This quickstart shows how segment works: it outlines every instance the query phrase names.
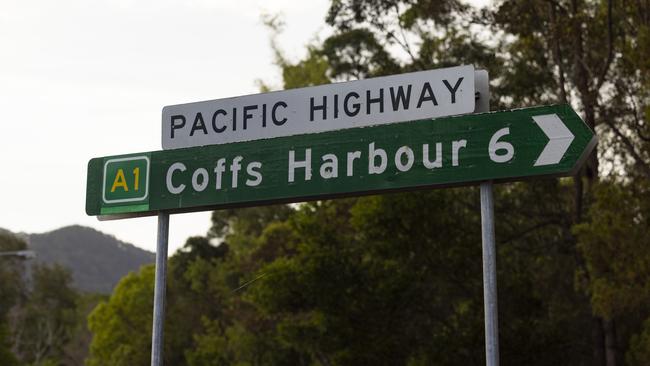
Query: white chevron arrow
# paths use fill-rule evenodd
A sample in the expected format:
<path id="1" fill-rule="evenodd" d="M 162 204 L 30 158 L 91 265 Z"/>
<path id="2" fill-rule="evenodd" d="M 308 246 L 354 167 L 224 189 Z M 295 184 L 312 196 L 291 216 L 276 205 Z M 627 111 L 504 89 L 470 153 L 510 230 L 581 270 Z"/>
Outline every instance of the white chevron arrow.
<path id="1" fill-rule="evenodd" d="M 562 121 L 556 114 L 550 114 L 546 115 L 532 116 L 535 123 L 539 126 L 549 139 L 549 141 L 542 152 L 537 159 L 534 166 L 538 166 L 551 165 L 559 163 L 574 139 L 574 136 Z"/>

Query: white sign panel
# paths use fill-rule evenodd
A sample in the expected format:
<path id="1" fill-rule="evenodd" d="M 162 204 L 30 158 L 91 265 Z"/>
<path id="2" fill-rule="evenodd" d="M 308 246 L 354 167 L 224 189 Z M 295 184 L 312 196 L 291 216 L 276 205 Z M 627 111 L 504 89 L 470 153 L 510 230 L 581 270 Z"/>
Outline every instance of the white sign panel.
<path id="1" fill-rule="evenodd" d="M 384 124 L 471 113 L 475 107 L 474 66 L 468 65 L 354 81 L 230 98 L 168 106 L 162 109 L 162 149 L 171 149 L 245 141 Z"/>

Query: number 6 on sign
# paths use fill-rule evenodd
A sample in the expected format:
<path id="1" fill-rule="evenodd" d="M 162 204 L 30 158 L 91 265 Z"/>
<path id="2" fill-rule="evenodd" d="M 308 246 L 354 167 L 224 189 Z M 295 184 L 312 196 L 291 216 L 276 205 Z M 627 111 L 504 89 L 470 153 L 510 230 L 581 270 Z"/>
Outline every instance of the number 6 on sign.
<path id="1" fill-rule="evenodd" d="M 499 163 L 504 163 L 509 161 L 513 158 L 514 154 L 514 147 L 508 142 L 503 141 L 499 141 L 500 138 L 510 134 L 510 130 L 506 127 L 499 130 L 493 135 L 489 142 L 489 146 L 488 151 L 490 159 L 494 162 Z M 497 151 L 501 151 L 505 150 L 503 153 L 497 154 Z"/>
<path id="2" fill-rule="evenodd" d="M 121 203 L 143 201 L 148 198 L 148 182 L 150 161 L 148 156 L 134 156 L 125 158 L 109 159 L 104 162 L 103 193 L 103 201 L 108 204 L 115 203 Z"/>

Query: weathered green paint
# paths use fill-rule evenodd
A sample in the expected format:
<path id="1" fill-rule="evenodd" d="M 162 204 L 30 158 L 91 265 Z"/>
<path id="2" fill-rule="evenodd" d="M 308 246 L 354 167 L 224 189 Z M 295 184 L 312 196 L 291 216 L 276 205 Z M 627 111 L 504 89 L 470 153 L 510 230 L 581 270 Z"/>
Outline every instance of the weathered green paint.
<path id="1" fill-rule="evenodd" d="M 181 211 L 195 211 L 236 206 L 248 206 L 274 202 L 293 202 L 321 198 L 428 187 L 458 185 L 487 180 L 506 181 L 535 176 L 572 174 L 582 163 L 597 141 L 594 134 L 568 105 L 557 105 L 516 110 L 401 123 L 239 143 L 198 147 L 91 159 L 88 166 L 86 211 L 90 215 L 148 215 L 160 210 Z M 146 155 L 150 160 L 148 195 L 140 201 L 118 203 L 102 201 L 102 181 L 115 178 L 103 176 L 104 165 L 108 160 Z M 549 139 L 531 117 L 556 113 L 575 137 L 565 154 L 557 164 L 533 166 Z M 510 133 L 497 140 L 512 144 L 514 155 L 506 162 L 495 162 L 489 156 L 488 147 L 496 132 L 508 127 Z M 305 180 L 305 169 L 296 169 L 295 180 L 289 183 L 289 152 L 294 151 L 296 160 L 305 160 L 306 149 L 311 149 L 312 179 Z M 387 168 L 380 174 L 369 174 L 369 146 L 372 142 L 375 149 L 383 149 L 387 155 Z M 321 166 L 325 154 L 334 154 L 338 159 L 338 178 L 324 179 L 321 175 Z M 403 145 L 412 149 L 414 157 L 412 167 L 404 172 L 399 170 L 394 159 L 396 153 Z M 429 169 L 423 165 L 423 146 L 428 145 L 430 160 L 435 161 L 436 143 L 442 143 L 442 167 Z M 205 189 L 199 192 L 192 185 L 192 175 L 200 168 L 204 168 L 209 180 Z M 181 163 L 186 167 L 185 171 L 176 170 L 171 176 L 173 187 L 186 186 L 180 194 L 171 193 L 166 182 L 168 171 L 173 163 Z M 221 158 L 226 158 L 221 188 L 217 190 L 215 167 Z M 252 171 L 261 174 L 261 182 L 254 186 L 247 186 L 246 181 L 253 184 L 257 181 L 255 175 L 248 174 L 246 167 L 255 161 L 262 166 Z M 238 174 L 237 187 L 233 187 L 232 161 L 238 156 L 242 157 Z M 453 165 L 452 145 L 466 139 L 466 147 L 459 149 L 457 165 Z M 347 154 L 360 151 L 360 159 L 355 159 L 348 177 Z M 405 153 L 400 161 L 403 166 L 409 160 Z M 202 179 L 197 179 L 195 183 L 202 186 Z M 380 158 L 375 158 L 375 162 L 379 166 Z M 496 151 L 502 155 L 506 150 Z"/>

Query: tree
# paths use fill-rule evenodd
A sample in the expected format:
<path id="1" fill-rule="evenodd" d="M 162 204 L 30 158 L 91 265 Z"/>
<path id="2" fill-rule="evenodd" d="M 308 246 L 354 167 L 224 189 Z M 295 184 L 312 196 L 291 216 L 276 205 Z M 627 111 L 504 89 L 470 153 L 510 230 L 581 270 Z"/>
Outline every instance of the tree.
<path id="1" fill-rule="evenodd" d="M 631 341 L 629 352 L 622 351 L 630 365 L 641 365 L 647 363 L 650 347 L 648 340 L 650 317 L 650 250 L 648 250 L 650 233 L 650 223 L 646 213 L 650 211 L 650 193 L 648 183 L 643 181 L 625 184 L 613 182 L 602 182 L 595 189 L 595 202 L 589 209 L 588 216 L 589 220 L 582 224 L 576 226 L 574 230 L 578 238 L 581 251 L 585 255 L 586 269 L 579 277 L 590 295 L 593 309 L 597 314 L 605 319 L 618 319 L 617 336 Z"/>
<path id="2" fill-rule="evenodd" d="M 0 258 L 0 340 L 0 364 L 5 365 L 32 364 L 37 365 L 59 365 L 66 361 L 65 347 L 71 339 L 74 330 L 79 324 L 77 309 L 78 293 L 72 287 L 72 279 L 70 271 L 58 265 L 32 264 L 29 276 L 25 270 L 24 258 L 4 256 Z M 0 252 L 25 250 L 27 246 L 26 242 L 10 233 L 0 232 Z"/>
<path id="3" fill-rule="evenodd" d="M 204 319 L 220 318 L 223 313 L 222 299 L 220 298 L 218 290 L 213 289 L 212 279 L 207 269 L 219 266 L 220 260 L 230 252 L 227 244 L 214 245 L 207 237 L 196 237 L 188 238 L 183 248 L 173 255 L 170 260 L 167 294 L 167 315 L 165 321 L 165 352 L 164 359 L 166 364 L 180 365 L 187 364 L 185 351 L 191 349 L 194 343 L 193 334 L 200 332 L 204 327 Z"/>
<path id="4" fill-rule="evenodd" d="M 15 312 L 15 316 L 13 328 L 13 346 L 22 361 L 32 364 L 41 365 L 49 362 L 59 364 L 64 360 L 64 347 L 71 338 L 77 319 L 76 315 L 78 295 L 76 291 L 71 287 L 72 279 L 70 271 L 58 265 L 51 266 L 35 264 L 32 268 L 32 287 L 27 298 Z"/>
<path id="5" fill-rule="evenodd" d="M 495 29 L 500 29 L 514 36 L 513 41 L 505 43 L 506 61 L 503 65 L 512 71 L 505 81 L 506 89 L 516 90 L 513 101 L 539 102 L 554 101 L 571 103 L 579 108 L 589 126 L 600 131 L 601 142 L 599 150 L 608 170 L 600 169 L 598 157 L 594 153 L 589 159 L 586 166 L 575 178 L 574 224 L 583 223 L 585 204 L 598 198 L 591 196 L 591 189 L 598 182 L 601 171 L 609 173 L 622 173 L 633 179 L 640 176 L 647 180 L 650 176 L 650 158 L 648 154 L 647 117 L 643 115 L 649 104 L 647 69 L 647 62 L 639 59 L 638 52 L 647 50 L 647 45 L 641 45 L 648 30 L 648 3 L 620 3 L 609 0 L 533 1 L 524 2 L 507 0 L 499 2 L 493 12 Z M 621 362 L 620 345 L 617 339 L 617 325 L 615 317 L 602 318 L 594 308 L 594 359 L 596 364 L 613 366 Z M 578 255 L 588 257 L 592 254 L 581 251 L 576 247 Z M 589 271 L 580 264 L 579 273 Z M 582 187 L 585 181 L 587 185 L 586 190 Z"/>
<path id="6" fill-rule="evenodd" d="M 128 274 L 120 281 L 108 301 L 100 303 L 88 317 L 88 327 L 94 335 L 90 347 L 90 355 L 86 363 L 91 366 L 99 366 L 103 365 L 120 366 L 145 365 L 150 363 L 151 340 L 154 275 L 154 267 L 150 265 L 141 267 L 140 272 Z"/>
<path id="7" fill-rule="evenodd" d="M 228 253 L 228 247 L 225 243 L 218 246 L 212 245 L 209 239 L 204 237 L 190 237 L 183 248 L 172 256 L 168 270 L 164 347 L 164 360 L 166 364 L 180 365 L 187 364 L 185 360 L 185 351 L 191 349 L 193 344 L 193 334 L 198 333 L 203 329 L 203 318 L 218 318 L 224 310 L 219 306 L 219 293 L 212 289 L 215 285 L 205 268 L 214 268 L 220 259 Z M 150 265 L 141 268 L 139 272 L 127 275 L 120 281 L 107 301 L 99 303 L 88 317 L 88 326 L 93 335 L 90 347 L 90 355 L 87 361 L 87 365 L 147 365 L 150 359 L 154 278 L 154 267 Z"/>
<path id="8" fill-rule="evenodd" d="M 0 259 L 0 364 L 5 365 L 17 365 L 18 361 L 11 349 L 11 333 L 8 315 L 10 310 L 20 301 L 25 291 L 24 276 L 24 267 L 23 260 L 17 257 L 3 256 Z M 0 231 L 0 252 L 26 250 L 26 243 L 9 232 Z"/>
<path id="9" fill-rule="evenodd" d="M 255 365 L 284 364 L 304 365 L 303 361 L 298 354 L 281 343 L 275 335 L 276 322 L 258 311 L 255 304 L 243 296 L 249 287 L 257 285 L 265 278 L 266 274 L 257 272 L 260 267 L 291 251 L 290 231 L 283 222 L 295 212 L 290 206 L 278 205 L 235 210 L 215 211 L 212 218 L 213 225 L 209 233 L 220 238 L 222 245 L 228 245 L 228 255 L 217 261 L 197 260 L 186 274 L 186 278 L 192 278 L 193 289 L 201 292 L 206 300 L 218 305 L 218 316 L 202 318 L 203 328 L 194 334 L 195 347 L 187 352 L 188 365 L 218 365 L 241 364 Z"/>

